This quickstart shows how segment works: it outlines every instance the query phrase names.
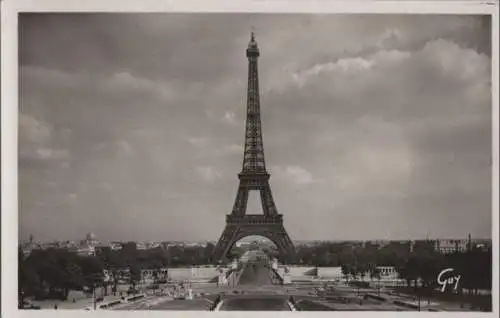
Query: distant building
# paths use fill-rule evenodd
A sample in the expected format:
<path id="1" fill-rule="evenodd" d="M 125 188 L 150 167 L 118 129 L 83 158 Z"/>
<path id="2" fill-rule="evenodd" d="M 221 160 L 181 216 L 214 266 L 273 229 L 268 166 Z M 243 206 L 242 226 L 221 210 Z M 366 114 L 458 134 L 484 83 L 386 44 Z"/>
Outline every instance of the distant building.
<path id="1" fill-rule="evenodd" d="M 469 245 L 469 240 L 463 239 L 440 239 L 435 241 L 434 246 L 435 251 L 436 251 L 443 254 L 448 254 L 456 252 L 463 252 L 467 250 Z"/>
<path id="2" fill-rule="evenodd" d="M 137 250 L 145 250 L 147 249 L 147 245 L 143 242 L 136 242 L 136 246 Z"/>
<path id="3" fill-rule="evenodd" d="M 36 243 L 31 240 L 30 242 L 25 243 L 21 244 L 21 249 L 23 254 L 25 258 L 31 255 L 32 251 L 38 249 L 42 248 L 41 247 L 38 243 Z"/>
<path id="4" fill-rule="evenodd" d="M 95 254 L 98 255 L 102 253 L 107 250 L 111 250 L 110 246 L 102 244 L 101 244 L 99 245 L 98 245 L 94 247 L 95 251 Z"/>
<path id="5" fill-rule="evenodd" d="M 54 242 L 50 242 L 42 243 L 41 245 L 41 249 L 57 249 L 64 248 L 64 246 L 63 242 L 56 241 Z"/>
<path id="6" fill-rule="evenodd" d="M 120 250 L 124 247 L 123 246 L 121 242 L 110 242 L 109 245 L 110 249 L 114 251 Z"/>
<path id="7" fill-rule="evenodd" d="M 79 255 L 84 256 L 95 256 L 96 254 L 96 250 L 95 246 L 89 245 L 81 245 L 80 247 L 76 249 L 76 253 Z"/>
<path id="8" fill-rule="evenodd" d="M 168 277 L 168 269 L 166 268 L 162 268 L 158 269 L 141 269 L 141 279 L 146 282 L 153 282 L 155 278 L 161 280 L 165 279 L 165 281 Z"/>
<path id="9" fill-rule="evenodd" d="M 382 244 L 378 241 L 365 241 L 364 244 L 364 248 L 379 249 L 381 248 Z"/>
<path id="10" fill-rule="evenodd" d="M 474 248 L 484 250 L 491 250 L 492 244 L 491 245 L 491 240 L 481 239 L 476 239 L 471 242 L 471 248 Z"/>
<path id="11" fill-rule="evenodd" d="M 378 271 L 379 270 L 381 278 L 384 279 L 397 279 L 398 277 L 398 272 L 397 272 L 395 267 L 393 266 L 377 266 Z"/>
<path id="12" fill-rule="evenodd" d="M 411 244 L 411 252 L 415 252 L 426 251 L 431 252 L 435 250 L 435 241 L 429 240 L 425 239 L 427 240 L 420 240 L 412 241 Z"/>
<path id="13" fill-rule="evenodd" d="M 85 240 L 85 244 L 93 246 L 95 246 L 100 244 L 95 235 L 93 232 L 89 232 L 86 236 Z"/>
<path id="14" fill-rule="evenodd" d="M 160 247 L 161 247 L 160 243 L 154 242 L 149 242 L 147 245 L 147 249 L 154 249 Z"/>
<path id="15" fill-rule="evenodd" d="M 240 248 L 249 247 L 251 244 L 251 242 L 243 242 L 239 241 L 235 243 L 236 247 Z"/>
<path id="16" fill-rule="evenodd" d="M 373 240 L 375 241 L 370 241 L 371 244 L 378 246 L 379 249 L 384 247 L 389 244 L 389 241 L 385 240 Z"/>
<path id="17" fill-rule="evenodd" d="M 112 281 L 116 279 L 117 281 L 121 283 L 125 283 L 129 281 L 130 275 L 130 269 L 128 268 L 109 268 L 103 270 L 104 277 L 105 281 Z"/>
<path id="18" fill-rule="evenodd" d="M 171 241 L 170 242 L 166 242 L 164 243 L 167 247 L 174 246 L 184 246 L 185 242 Z"/>

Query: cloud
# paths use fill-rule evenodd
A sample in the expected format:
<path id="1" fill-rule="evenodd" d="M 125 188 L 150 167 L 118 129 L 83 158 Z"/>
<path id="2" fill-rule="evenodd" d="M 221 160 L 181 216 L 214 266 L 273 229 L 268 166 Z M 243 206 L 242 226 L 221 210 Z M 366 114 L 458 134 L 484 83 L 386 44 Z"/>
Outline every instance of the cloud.
<path id="1" fill-rule="evenodd" d="M 54 144 L 55 134 L 54 127 L 47 123 L 37 119 L 32 116 L 21 113 L 19 115 L 19 151 L 21 159 L 50 160 L 64 159 L 69 156 L 69 151 L 66 149 L 60 149 Z M 59 134 L 66 142 L 67 140 L 63 137 L 68 137 L 72 132 L 69 130 L 61 130 Z"/>
<path id="2" fill-rule="evenodd" d="M 317 63 L 296 73 L 300 80 L 294 82 L 290 73 L 280 84 L 282 88 L 265 94 L 267 118 L 265 128 L 266 158 L 274 162 L 282 161 L 284 157 L 298 166 L 308 166 L 311 174 L 320 176 L 324 183 L 319 186 L 301 188 L 301 199 L 294 200 L 294 205 L 284 206 L 289 210 L 302 203 L 304 209 L 316 212 L 319 219 L 330 211 L 353 227 L 356 223 L 349 215 L 370 219 L 374 217 L 374 222 L 394 222 L 405 226 L 406 234 L 398 230 L 388 235 L 407 236 L 418 231 L 410 223 L 416 223 L 434 233 L 452 233 L 459 225 L 464 233 L 474 228 L 488 236 L 491 220 L 491 204 L 488 195 L 491 184 L 491 105 L 491 60 L 487 55 L 460 45 L 448 39 L 430 39 L 418 47 L 383 49 L 359 56 Z M 481 213 L 481 220 L 468 215 L 471 206 Z M 426 222 L 436 223 L 424 226 L 418 211 L 425 211 Z M 287 194 L 281 192 L 285 182 L 278 181 L 278 196 Z M 284 167 L 272 175 L 286 175 Z M 444 223 L 453 218 L 454 229 Z M 342 64 L 359 66 L 357 68 L 341 67 Z M 304 180 L 309 180 L 305 173 Z"/>
<path id="3" fill-rule="evenodd" d="M 120 151 L 124 152 L 125 154 L 130 155 L 134 153 L 134 151 L 130 144 L 130 143 L 125 140 L 118 140 L 116 143 Z"/>
<path id="4" fill-rule="evenodd" d="M 243 155 L 244 149 L 244 147 L 240 144 L 230 144 L 232 145 L 227 145 L 223 147 L 222 152 L 224 154 L 228 154 L 232 155 L 235 154 L 239 154 Z"/>
<path id="5" fill-rule="evenodd" d="M 306 84 L 308 80 L 323 76 L 350 77 L 356 78 L 371 72 L 374 68 L 382 69 L 396 65 L 411 57 L 412 52 L 407 52 L 395 50 L 387 51 L 383 50 L 365 57 L 342 58 L 334 61 L 315 65 L 309 69 L 292 74 L 293 81 L 301 88 Z"/>
<path id="6" fill-rule="evenodd" d="M 209 140 L 207 137 L 188 137 L 187 139 L 189 143 L 193 145 L 198 147 L 202 147 L 206 145 Z"/>
<path id="7" fill-rule="evenodd" d="M 20 113 L 19 116 L 19 122 L 20 138 L 27 141 L 37 143 L 42 143 L 47 142 L 50 138 L 52 133 L 50 125 L 38 120 L 32 116 L 26 114 Z"/>
<path id="8" fill-rule="evenodd" d="M 453 42 L 441 39 L 439 39 L 427 43 L 423 49 L 419 53 L 421 58 L 430 64 L 435 66 L 446 76 L 453 77 L 462 81 L 469 81 L 480 80 L 479 84 L 490 80 L 485 76 L 490 73 L 491 61 L 485 54 L 481 54 L 474 50 L 467 48 L 463 48 Z"/>
<path id="9" fill-rule="evenodd" d="M 243 155 L 243 151 L 244 149 L 242 145 L 234 143 L 234 144 L 223 145 L 222 147 L 214 141 L 207 137 L 190 137 L 186 140 L 197 149 L 199 158 L 203 158 L 216 157 L 239 154 Z"/>
<path id="10" fill-rule="evenodd" d="M 32 233 L 39 237 L 66 237 L 91 231 L 111 239 L 217 239 L 224 225 L 224 215 L 230 211 L 237 185 L 236 175 L 241 169 L 248 63 L 245 53 L 252 24 L 257 26 L 257 40 L 261 49 L 259 64 L 262 124 L 266 161 L 272 175 L 273 194 L 293 239 L 353 239 L 422 237 L 428 234 L 457 237 L 469 232 L 474 236 L 491 236 L 491 36 L 488 18 L 468 15 L 288 15 L 204 14 L 58 15 L 20 15 L 20 160 L 19 198 L 23 204 L 19 214 L 21 235 Z M 185 211 L 202 211 L 205 222 L 192 226 L 192 214 Z M 71 193 L 78 193 L 77 205 L 66 200 Z M 170 221 L 166 223 L 154 222 L 167 212 Z M 386 224 L 383 229 L 359 224 L 361 218 L 364 224 Z M 68 226 L 56 227 L 54 218 Z M 103 191 L 104 183 L 113 191 Z"/>
<path id="11" fill-rule="evenodd" d="M 130 89 L 153 94 L 157 96 L 162 100 L 168 101 L 174 99 L 177 95 L 171 83 L 167 83 L 148 79 L 139 77 L 133 75 L 128 72 L 120 72 L 114 74 L 108 78 L 102 79 L 105 85 L 104 87 L 109 89 L 122 90 L 130 90 Z"/>
<path id="12" fill-rule="evenodd" d="M 388 142 L 379 141 L 373 142 L 365 142 L 361 141 L 351 148 L 349 152 L 338 161 L 333 169 L 336 173 L 332 183 L 336 184 L 346 197 L 357 196 L 368 191 L 370 196 L 389 196 L 406 190 L 415 164 L 411 151 L 403 139 L 398 141 L 394 139 Z M 384 148 L 384 152 L 379 150 Z"/>
<path id="13" fill-rule="evenodd" d="M 236 123 L 235 118 L 235 113 L 232 111 L 226 111 L 223 118 L 225 122 L 232 125 Z"/>
<path id="14" fill-rule="evenodd" d="M 322 180 L 317 179 L 313 177 L 312 173 L 302 167 L 298 166 L 286 166 L 284 167 L 280 166 L 276 166 L 272 168 L 273 174 L 279 178 L 282 178 L 294 184 L 299 185 L 310 185 L 310 184 L 322 182 Z"/>
<path id="15" fill-rule="evenodd" d="M 59 159 L 63 159 L 68 157 L 69 153 L 69 151 L 67 150 L 43 148 L 40 148 L 36 150 L 36 152 L 37 158 L 42 160 Z"/>
<path id="16" fill-rule="evenodd" d="M 73 72 L 62 70 L 31 66 L 22 66 L 20 72 L 22 77 L 33 79 L 35 81 L 57 86 L 77 89 L 79 88 L 91 88 L 95 91 L 104 91 L 108 93 L 121 94 L 125 92 L 143 94 L 149 94 L 153 97 L 163 102 L 172 101 L 179 97 L 176 91 L 177 83 L 160 80 L 154 80 L 134 75 L 129 72 L 119 71 L 109 74 L 90 73 L 85 71 Z M 192 85 L 191 95 L 199 91 L 199 86 Z"/>
<path id="17" fill-rule="evenodd" d="M 353 73 L 356 74 L 365 71 L 369 69 L 373 66 L 373 62 L 362 58 L 349 58 L 347 59 L 341 59 L 335 62 L 331 62 L 329 63 L 316 65 L 310 69 L 300 73 L 295 73 L 292 75 L 293 79 L 299 87 L 302 87 L 309 78 L 317 76 L 325 72 Z"/>
<path id="18" fill-rule="evenodd" d="M 211 166 L 197 166 L 199 167 L 195 167 L 195 169 L 199 176 L 205 181 L 210 183 L 221 177 L 222 175 L 217 169 Z"/>
<path id="19" fill-rule="evenodd" d="M 393 48 L 397 46 L 397 45 L 401 43 L 403 35 L 401 31 L 397 29 L 387 29 L 381 36 L 377 44 L 378 47 L 382 49 L 389 48 Z"/>

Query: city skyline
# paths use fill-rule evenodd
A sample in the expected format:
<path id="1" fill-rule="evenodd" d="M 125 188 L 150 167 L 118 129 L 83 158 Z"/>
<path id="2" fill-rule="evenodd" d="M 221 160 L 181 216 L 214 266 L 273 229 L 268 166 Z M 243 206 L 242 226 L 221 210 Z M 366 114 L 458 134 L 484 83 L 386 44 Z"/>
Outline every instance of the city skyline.
<path id="1" fill-rule="evenodd" d="M 356 239 L 349 240 L 337 239 L 309 239 L 311 240 L 296 238 L 291 241 L 297 244 L 303 243 L 320 242 L 338 243 L 347 242 L 370 242 L 374 243 L 381 242 L 406 242 L 427 241 L 451 240 L 468 241 L 468 235 L 458 237 L 421 237 L 402 239 L 382 239 L 378 238 Z M 178 243 L 182 242 L 187 243 L 211 243 L 215 244 L 217 241 L 216 239 L 196 240 L 183 240 L 167 239 L 169 238 L 155 240 L 151 239 L 132 240 L 124 239 L 111 239 L 101 240 L 97 235 L 95 239 L 99 244 L 112 243 L 118 243 L 139 242 L 146 243 Z M 58 242 L 72 242 L 77 243 L 86 240 L 85 235 L 81 237 L 64 237 L 48 240 L 39 240 L 35 237 L 33 237 L 33 242 L 42 244 Z M 241 243 L 244 242 L 246 243 L 258 240 L 272 243 L 273 242 L 264 236 L 257 235 L 253 236 L 248 236 L 237 241 Z M 490 242 L 492 238 L 483 237 L 471 237 L 471 240 L 481 241 L 485 240 Z M 20 239 L 20 243 L 30 243 L 30 238 L 28 234 L 28 237 Z"/>
<path id="2" fill-rule="evenodd" d="M 264 147 L 276 204 L 292 240 L 349 240 L 433 238 L 465 238 L 469 232 L 474 237 L 491 238 L 491 50 L 488 18 L 476 16 L 397 16 L 198 14 L 129 14 L 125 15 L 21 14 L 20 19 L 20 119 L 19 220 L 21 239 L 31 235 L 47 240 L 93 231 L 105 241 L 128 237 L 132 240 L 216 240 L 232 207 L 243 155 L 247 65 L 245 50 L 253 25 L 261 52 L 259 63 Z M 258 211 L 255 198 L 250 198 L 248 212 Z"/>

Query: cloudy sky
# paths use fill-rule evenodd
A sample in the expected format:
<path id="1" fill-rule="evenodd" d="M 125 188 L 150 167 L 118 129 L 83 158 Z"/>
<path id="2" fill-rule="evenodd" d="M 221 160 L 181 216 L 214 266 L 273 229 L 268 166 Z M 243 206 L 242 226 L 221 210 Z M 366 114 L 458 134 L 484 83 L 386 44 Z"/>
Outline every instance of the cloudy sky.
<path id="1" fill-rule="evenodd" d="M 225 215 L 231 211 L 237 188 L 243 153 L 247 69 L 246 48 L 253 25 L 261 52 L 259 68 L 265 153 L 274 197 L 291 239 L 397 239 L 435 237 L 491 237 L 491 68 L 489 18 L 472 16 L 195 14 L 33 14 L 20 17 L 20 73 L 19 162 L 20 234 L 23 239 L 32 234 L 40 240 L 81 238 L 90 230 L 103 240 L 217 240 L 225 224 Z M 251 196 L 248 212 L 261 213 L 256 196 Z"/>

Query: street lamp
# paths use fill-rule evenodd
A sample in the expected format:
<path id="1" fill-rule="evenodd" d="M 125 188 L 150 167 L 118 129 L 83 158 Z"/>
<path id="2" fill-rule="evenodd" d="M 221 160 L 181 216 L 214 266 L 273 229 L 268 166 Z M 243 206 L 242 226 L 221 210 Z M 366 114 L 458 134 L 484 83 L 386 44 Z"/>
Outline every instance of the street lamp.
<path id="1" fill-rule="evenodd" d="M 19 310 L 20 309 L 24 309 L 24 291 L 21 291 L 20 294 Z"/>
<path id="2" fill-rule="evenodd" d="M 91 274 L 88 276 L 91 280 L 92 284 L 93 304 L 93 307 L 95 311 L 97 307 L 96 291 L 99 279 L 99 274 Z"/>
<path id="3" fill-rule="evenodd" d="M 418 305 L 418 310 L 420 313 L 421 309 L 421 290 L 420 286 L 416 287 L 419 289 L 417 289 Z"/>
<path id="4" fill-rule="evenodd" d="M 92 285 L 93 293 L 93 309 L 96 310 L 96 284 L 94 280 Z"/>

